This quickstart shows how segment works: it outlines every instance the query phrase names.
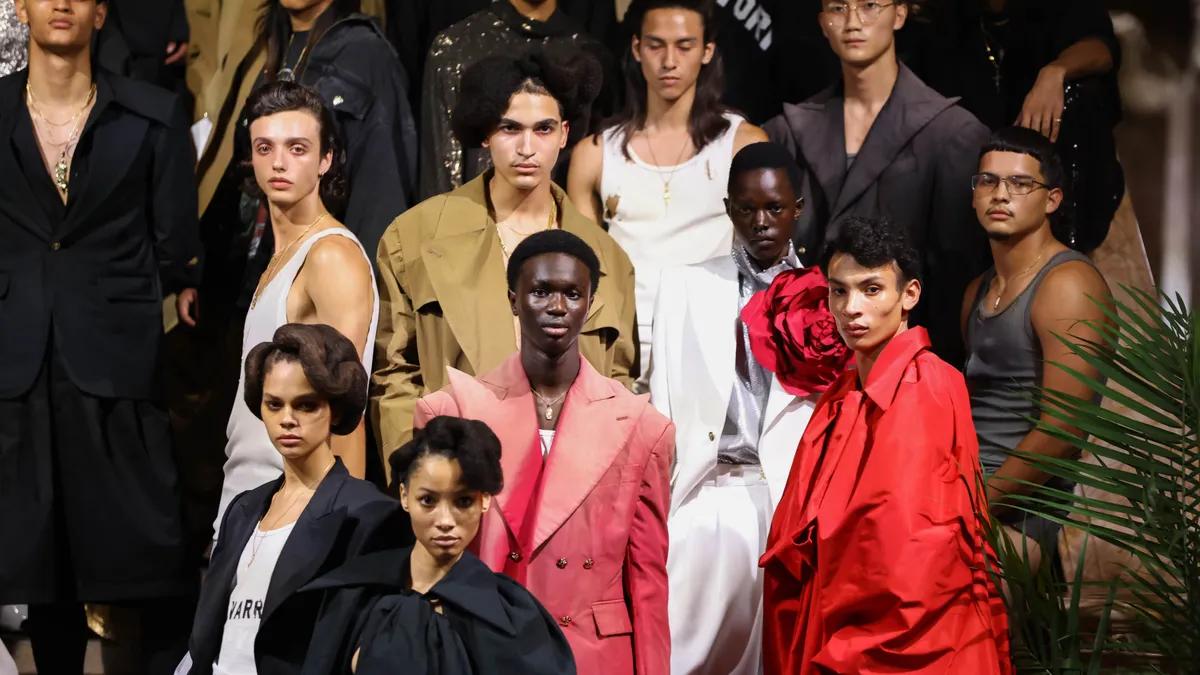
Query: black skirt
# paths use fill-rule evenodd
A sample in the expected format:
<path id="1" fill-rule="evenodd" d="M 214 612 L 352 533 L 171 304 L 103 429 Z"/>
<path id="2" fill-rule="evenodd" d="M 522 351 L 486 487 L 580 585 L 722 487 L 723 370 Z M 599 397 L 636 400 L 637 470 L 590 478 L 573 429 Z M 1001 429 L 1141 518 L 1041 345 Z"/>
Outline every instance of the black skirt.
<path id="1" fill-rule="evenodd" d="M 38 604 L 56 602 L 116 603 L 186 594 L 194 587 L 195 572 L 188 570 L 177 473 L 171 451 L 168 413 L 160 402 L 94 397 L 80 390 L 69 377 L 51 339 L 40 374 L 31 390 L 18 399 L 0 399 L 0 604 Z"/>

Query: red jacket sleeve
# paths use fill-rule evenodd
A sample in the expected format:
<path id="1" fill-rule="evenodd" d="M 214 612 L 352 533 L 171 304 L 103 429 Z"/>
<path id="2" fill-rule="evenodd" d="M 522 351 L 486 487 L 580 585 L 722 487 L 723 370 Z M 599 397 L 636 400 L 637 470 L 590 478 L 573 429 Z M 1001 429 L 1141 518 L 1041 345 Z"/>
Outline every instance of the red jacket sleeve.
<path id="1" fill-rule="evenodd" d="M 670 636 L 668 614 L 668 582 L 666 568 L 668 544 L 667 516 L 670 504 L 670 467 L 674 451 L 675 426 L 668 423 L 654 443 L 642 477 L 641 495 L 633 517 L 626 557 L 626 575 L 634 632 L 635 669 L 638 675 L 668 675 L 670 671 Z"/>

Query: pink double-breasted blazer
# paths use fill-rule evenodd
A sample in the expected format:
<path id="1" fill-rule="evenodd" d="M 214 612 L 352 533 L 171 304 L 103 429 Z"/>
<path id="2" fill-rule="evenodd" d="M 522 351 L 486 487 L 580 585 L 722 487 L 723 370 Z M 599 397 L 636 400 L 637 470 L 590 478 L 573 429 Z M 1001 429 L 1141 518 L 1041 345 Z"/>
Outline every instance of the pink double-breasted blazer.
<path id="1" fill-rule="evenodd" d="M 484 421 L 500 438 L 505 486 L 485 515 L 472 549 L 494 570 L 514 573 L 558 621 L 573 650 L 580 675 L 669 675 L 670 645 L 666 564 L 668 547 L 667 516 L 670 500 L 669 473 L 674 447 L 674 425 L 650 405 L 647 396 L 634 395 L 617 382 L 599 374 L 586 360 L 566 397 L 538 490 L 529 490 L 543 468 L 534 397 L 517 352 L 496 369 L 476 379 L 450 368 L 448 387 L 418 401 L 414 425 L 420 429 L 432 416 L 447 415 Z M 525 547 L 519 534 L 524 522 L 526 528 Z"/>

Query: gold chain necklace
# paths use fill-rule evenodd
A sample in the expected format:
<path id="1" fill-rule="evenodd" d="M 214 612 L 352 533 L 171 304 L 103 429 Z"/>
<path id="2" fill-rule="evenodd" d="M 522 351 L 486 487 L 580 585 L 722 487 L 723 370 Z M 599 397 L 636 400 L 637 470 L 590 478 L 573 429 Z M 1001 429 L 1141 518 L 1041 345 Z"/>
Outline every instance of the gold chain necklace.
<path id="1" fill-rule="evenodd" d="M 1042 258 L 1044 254 L 1044 250 L 1022 273 L 1014 277 L 1009 281 L 1014 281 L 1021 278 L 1030 272 L 1033 268 Z M 1004 289 L 1000 289 L 998 293 L 992 310 L 993 314 L 997 310 L 1002 296 L 1004 292 Z M 993 280 L 993 284 L 1000 279 L 998 273 Z M 1004 285 L 1006 289 L 1009 282 L 1007 280 Z"/>
<path id="2" fill-rule="evenodd" d="M 531 390 L 543 405 L 545 408 L 544 416 L 546 420 L 551 420 L 553 415 L 553 407 L 566 396 L 567 392 L 565 392 L 552 400 L 547 400 L 542 394 L 531 388 Z"/>
<path id="3" fill-rule="evenodd" d="M 31 111 L 49 127 L 56 126 L 60 127 L 73 123 L 72 129 L 65 142 L 61 144 L 53 142 L 47 139 L 48 144 L 56 148 L 61 147 L 59 157 L 54 166 L 54 181 L 61 193 L 67 194 L 69 186 L 69 177 L 70 159 L 68 155 L 73 143 L 77 142 L 84 111 L 89 108 L 94 100 L 97 86 L 93 83 L 83 105 L 68 122 L 57 124 L 50 122 L 41 111 L 33 92 L 30 84 L 27 80 L 26 88 L 27 102 Z"/>
<path id="4" fill-rule="evenodd" d="M 662 179 L 661 172 L 659 172 L 659 180 L 664 182 L 663 199 L 665 208 L 669 209 L 671 197 L 670 186 L 675 174 L 683 160 L 683 157 L 690 143 L 690 137 L 682 146 L 681 150 L 665 181 Z M 652 160 L 657 168 L 666 168 L 660 166 L 654 151 L 652 143 L 648 134 L 646 134 L 647 146 L 650 151 Z"/>
<path id="5" fill-rule="evenodd" d="M 550 215 L 546 229 L 554 229 L 557 223 L 557 202 L 552 198 Z M 506 245 L 498 224 L 496 229 L 498 238 L 503 254 L 506 265 L 511 256 L 511 254 Z"/>
<path id="6" fill-rule="evenodd" d="M 297 490 L 297 495 L 284 511 L 277 516 L 272 524 L 265 526 L 265 530 L 257 527 L 252 545 L 251 559 L 247 562 L 247 568 L 252 565 L 262 544 L 267 536 L 278 527 L 279 522 L 294 508 L 304 493 Z M 313 491 L 323 480 L 336 463 L 336 458 L 322 473 L 320 477 L 311 485 L 304 484 L 309 491 Z M 281 493 L 282 489 L 272 497 L 272 504 Z"/>
<path id="7" fill-rule="evenodd" d="M 304 238 L 313 228 L 329 215 L 327 211 L 312 222 L 299 236 L 273 256 L 266 270 L 260 279 L 252 299 L 251 310 L 255 307 L 262 293 L 273 276 L 283 259 L 282 255 L 288 251 L 296 244 Z"/>
<path id="8" fill-rule="evenodd" d="M 299 56 L 294 67 L 288 67 L 286 62 L 287 54 L 290 50 L 295 37 L 294 32 L 289 39 L 288 46 L 283 56 L 284 61 L 277 74 L 277 79 L 290 82 L 295 81 L 296 71 L 298 71 L 307 51 L 309 45 L 306 43 Z"/>

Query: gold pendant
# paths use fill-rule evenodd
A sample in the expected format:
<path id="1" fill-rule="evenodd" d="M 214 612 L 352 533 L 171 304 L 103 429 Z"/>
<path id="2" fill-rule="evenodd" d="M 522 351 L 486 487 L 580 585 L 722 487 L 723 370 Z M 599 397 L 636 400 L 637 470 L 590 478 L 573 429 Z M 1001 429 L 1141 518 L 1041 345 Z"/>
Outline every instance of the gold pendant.
<path id="1" fill-rule="evenodd" d="M 545 419 L 547 420 L 551 420 L 552 418 L 552 406 L 547 405 L 545 411 Z"/>
<path id="2" fill-rule="evenodd" d="M 671 195 L 669 185 L 664 187 L 663 195 L 664 205 L 668 207 L 671 199 Z"/>
<path id="3" fill-rule="evenodd" d="M 60 191 L 65 193 L 68 188 L 68 166 L 65 154 L 63 154 L 55 165 L 55 181 Z"/>

